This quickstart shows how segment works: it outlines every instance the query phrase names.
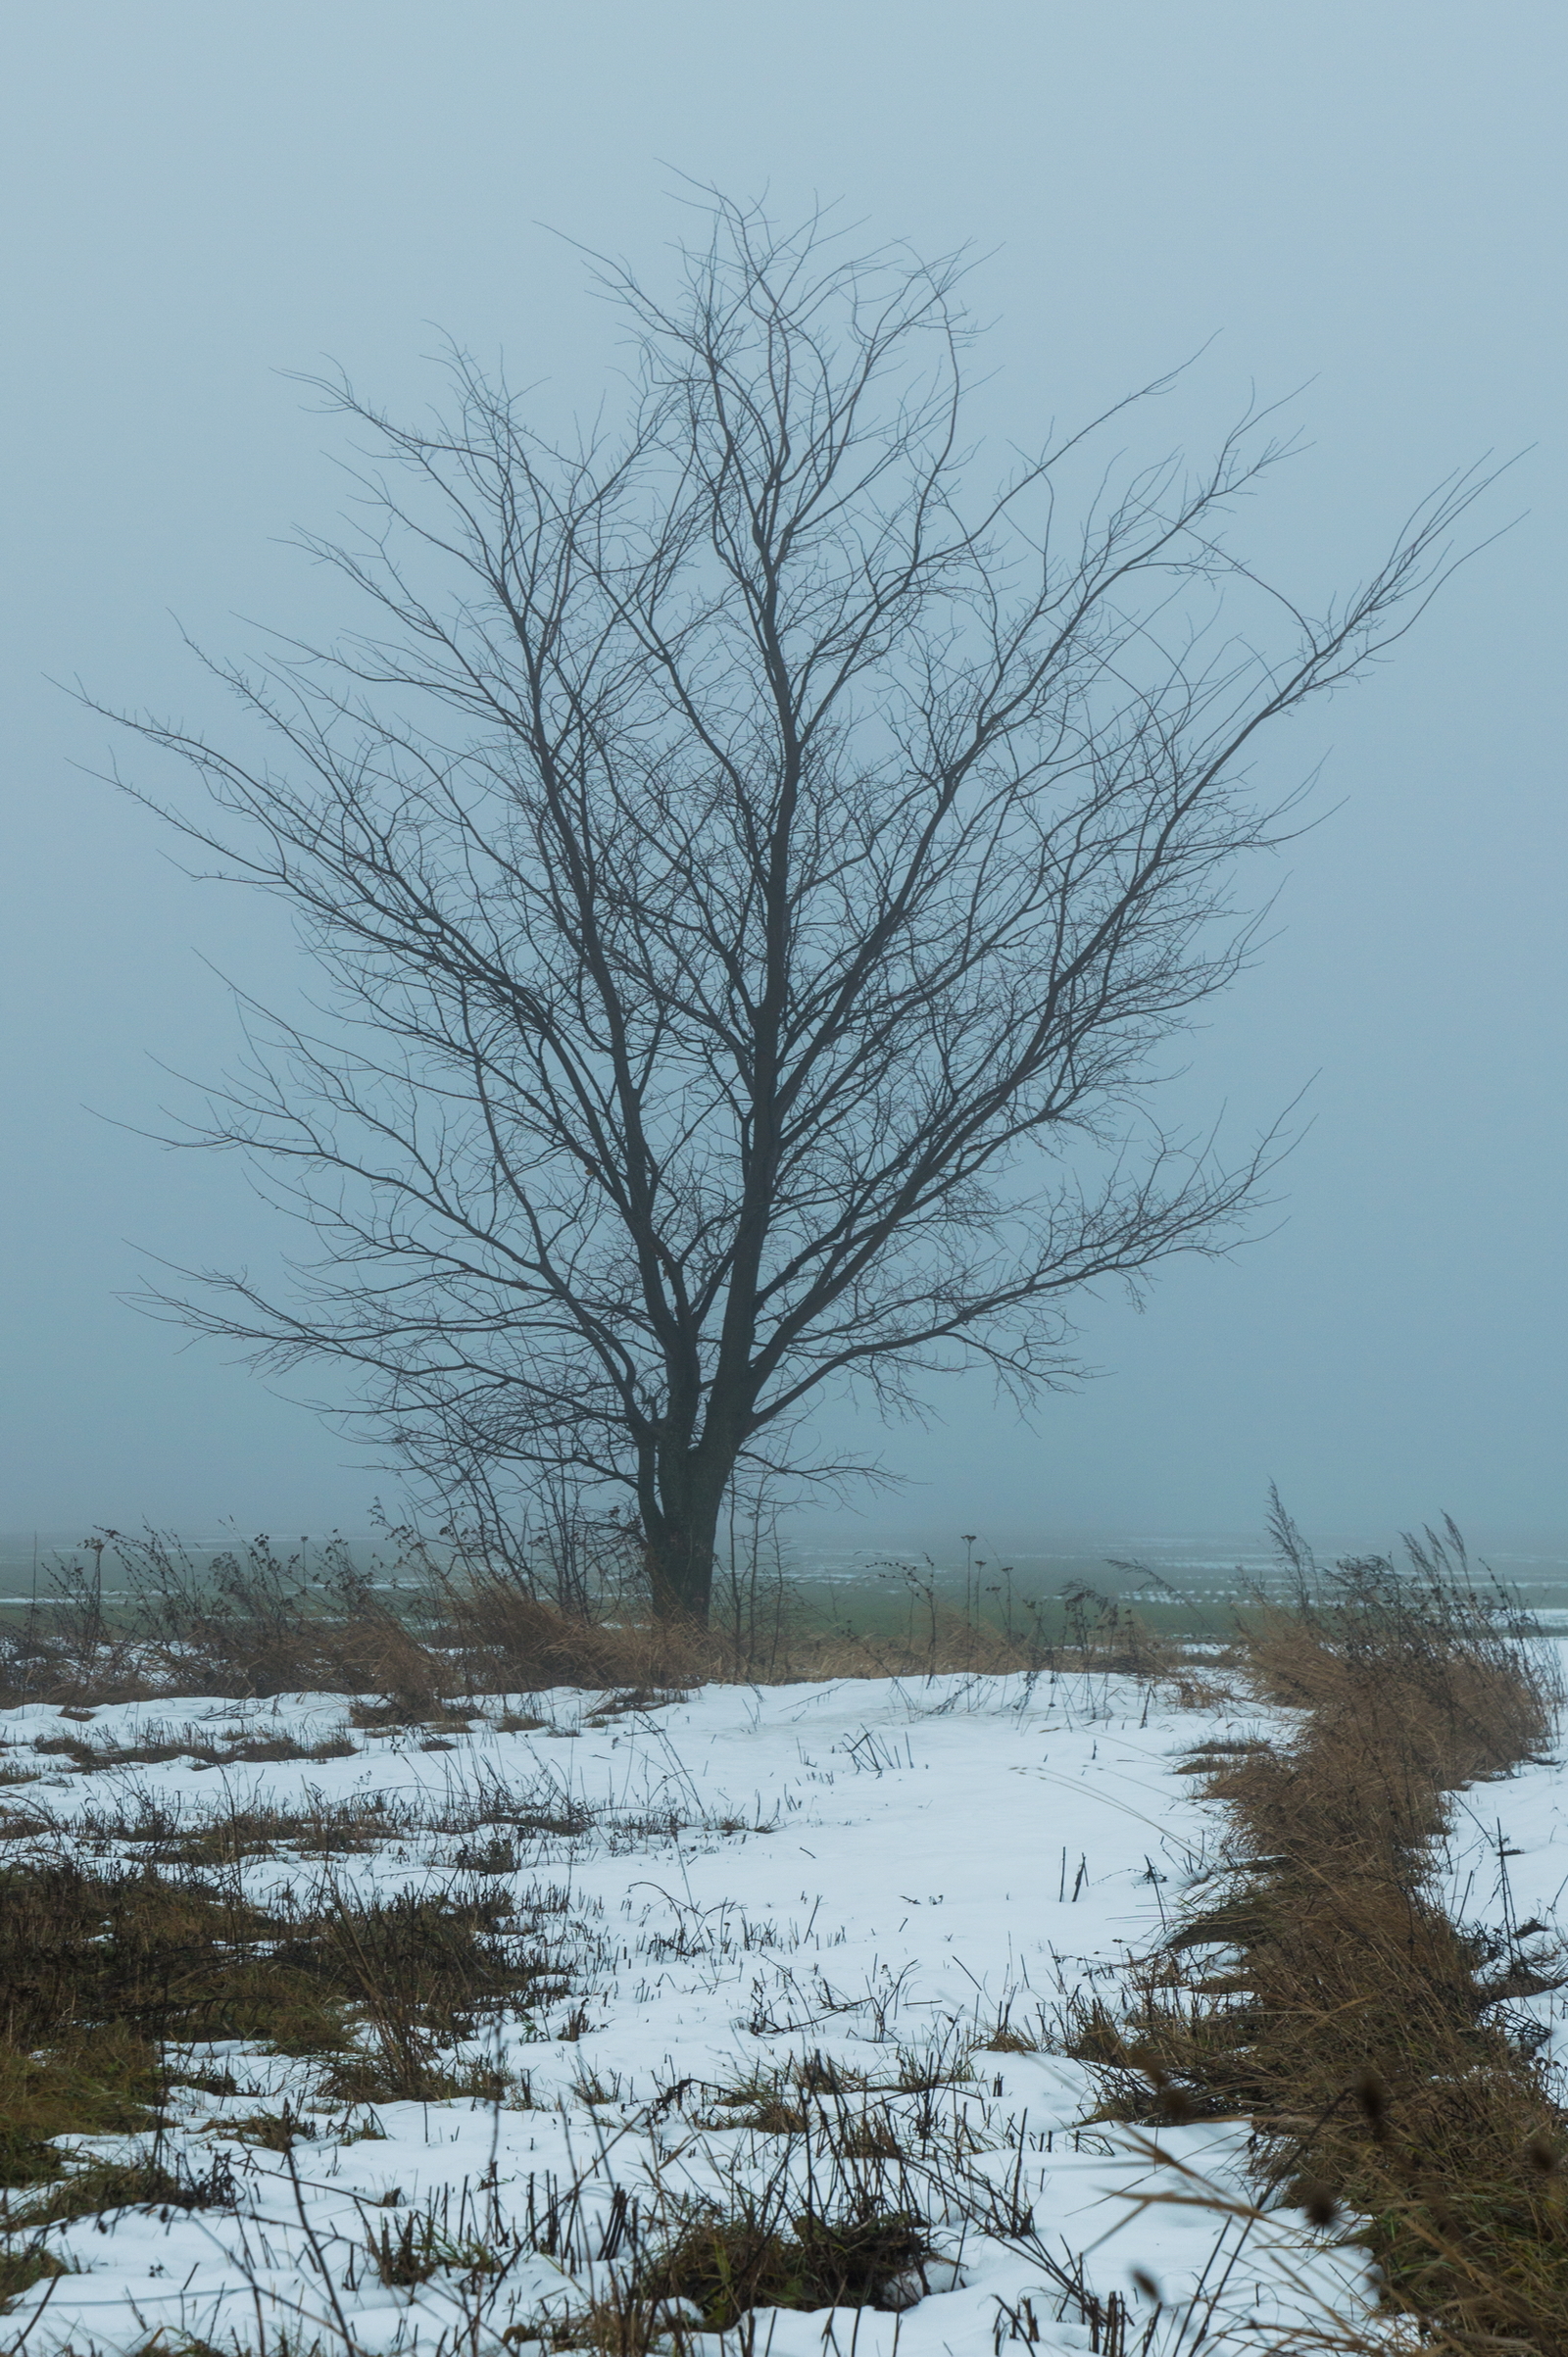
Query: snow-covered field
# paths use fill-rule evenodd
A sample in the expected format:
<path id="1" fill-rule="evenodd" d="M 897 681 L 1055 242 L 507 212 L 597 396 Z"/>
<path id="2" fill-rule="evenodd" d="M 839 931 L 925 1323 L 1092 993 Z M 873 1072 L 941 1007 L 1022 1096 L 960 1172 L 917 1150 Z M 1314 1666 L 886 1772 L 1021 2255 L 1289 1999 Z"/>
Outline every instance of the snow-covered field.
<path id="1" fill-rule="evenodd" d="M 1305 2234 L 1296 2214 L 1247 2215 L 1246 2126 L 1209 2123 L 1144 2133 L 1083 2124 L 1097 2101 L 1090 2072 L 1049 2048 L 1064 2003 L 1098 1986 L 1113 2004 L 1120 1973 L 1217 1857 L 1223 1817 L 1178 1769 L 1204 1743 L 1257 1731 L 1235 1706 L 1184 1711 L 1116 1679 L 947 1679 L 708 1690 L 660 1707 L 612 1710 L 573 1691 L 514 1702 L 547 1724 L 506 1733 L 499 1702 L 462 1734 L 354 1732 L 351 1757 L 213 1768 L 191 1759 L 54 1774 L 4 1792 L 7 1810 L 53 1820 L 7 1854 L 33 1855 L 144 1812 L 383 1800 L 389 1834 L 376 1849 L 332 1859 L 332 1874 L 361 1891 L 506 1890 L 520 1925 L 548 1924 L 570 1989 L 471 2049 L 509 2075 L 509 2099 L 324 2107 L 310 2063 L 235 2045 L 193 2055 L 192 2067 L 233 2075 L 235 2095 L 179 2090 L 172 2136 L 199 2174 L 227 2153 L 237 2207 L 122 2213 L 50 2230 L 50 2245 L 74 2269 L 24 2293 L 1 2329 L 8 2346 L 84 2352 L 180 2345 L 498 2352 L 612 2294 L 640 2222 L 644 2249 L 693 2203 L 809 2184 L 819 2205 L 863 2186 L 930 2221 L 937 2257 L 901 2288 L 902 2310 L 761 2310 L 731 2340 L 775 2357 L 991 2357 L 1009 2342 L 1164 2352 L 1357 2305 L 1358 2261 Z M 1444 1869 L 1473 1917 L 1493 1906 L 1500 1820 L 1515 1915 L 1548 1913 L 1568 1875 L 1568 1831 L 1554 1771 L 1537 1769 L 1469 1797 Z M 88 1728 L 43 1708 L 0 1714 L 12 1761 L 54 1733 L 123 1746 L 158 1730 L 289 1735 L 312 1743 L 345 1731 L 341 1700 L 300 1696 L 250 1708 L 221 1701 L 101 1708 Z M 423 2284 L 387 2285 L 370 2247 L 412 2220 L 446 2255 Z M 237 2137 L 234 2124 L 288 2102 L 308 2128 L 287 2156 Z M 236 1869 L 258 1901 L 320 1868 L 277 1851 Z M 806 2127 L 780 2134 L 756 2122 L 766 2099 L 794 2105 Z M 511 1834 L 541 1815 L 580 1831 Z"/>

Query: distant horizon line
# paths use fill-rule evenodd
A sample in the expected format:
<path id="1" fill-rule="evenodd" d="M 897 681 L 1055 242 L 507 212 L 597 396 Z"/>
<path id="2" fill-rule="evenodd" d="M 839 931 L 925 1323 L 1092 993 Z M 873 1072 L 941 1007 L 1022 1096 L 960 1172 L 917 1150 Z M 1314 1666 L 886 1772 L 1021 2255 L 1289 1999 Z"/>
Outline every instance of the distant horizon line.
<path id="1" fill-rule="evenodd" d="M 327 1521 L 301 1531 L 296 1520 L 260 1517 L 189 1524 L 143 1519 L 0 1528 L 0 1554 L 55 1552 L 86 1546 L 95 1533 L 113 1530 L 132 1538 L 152 1530 L 188 1547 L 203 1548 L 265 1537 L 282 1547 L 337 1540 L 356 1545 L 385 1545 L 391 1533 L 382 1525 Z M 1009 1519 L 973 1534 L 973 1546 L 1037 1552 L 1106 1545 L 1180 1547 L 1243 1545 L 1250 1551 L 1269 1547 L 1262 1515 L 1245 1522 Z M 897 1545 L 963 1549 L 967 1535 L 947 1520 L 825 1516 L 809 1508 L 779 1515 L 779 1531 L 794 1540 L 858 1554 Z M 1568 1546 L 1568 1521 L 1557 1524 L 1479 1520 L 1459 1526 L 1468 1545 L 1516 1549 L 1545 1548 L 1551 1554 Z M 1303 1534 L 1315 1546 L 1365 1546 L 1375 1543 L 1365 1518 L 1303 1521 Z M 1382 1545 L 1398 1538 L 1400 1526 L 1389 1520 L 1379 1534 Z"/>

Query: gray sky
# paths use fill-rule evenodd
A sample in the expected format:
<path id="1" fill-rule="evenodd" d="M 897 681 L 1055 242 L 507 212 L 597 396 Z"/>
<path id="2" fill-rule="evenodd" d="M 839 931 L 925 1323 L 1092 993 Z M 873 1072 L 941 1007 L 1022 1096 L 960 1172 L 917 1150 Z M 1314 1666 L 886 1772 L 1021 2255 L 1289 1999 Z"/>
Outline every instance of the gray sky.
<path id="1" fill-rule="evenodd" d="M 393 408 L 426 400 L 440 332 L 586 402 L 612 350 L 564 233 L 660 270 L 679 172 L 794 210 L 817 195 L 924 249 L 976 248 L 975 307 L 992 319 L 986 416 L 1029 440 L 1216 339 L 1151 437 L 1203 443 L 1248 397 L 1292 393 L 1311 448 L 1243 528 L 1269 570 L 1311 591 L 1356 575 L 1439 476 L 1486 452 L 1529 452 L 1492 501 L 1492 520 L 1525 519 L 1466 570 L 1381 676 L 1267 750 L 1270 783 L 1326 760 L 1323 824 L 1283 861 L 1279 936 L 1197 1044 L 1183 1103 L 1227 1106 L 1240 1131 L 1312 1081 L 1313 1130 L 1285 1172 L 1284 1225 L 1229 1265 L 1175 1268 L 1140 1317 L 1112 1301 L 1089 1316 L 1085 1349 L 1104 1375 L 1022 1431 L 977 1377 L 937 1394 L 942 1422 L 888 1446 L 919 1484 L 883 1517 L 949 1528 L 1199 1530 L 1253 1524 L 1270 1476 L 1310 1525 L 1378 1531 L 1447 1508 L 1479 1532 L 1565 1529 L 1564 759 L 1559 712 L 1564 491 L 1562 137 L 1568 19 L 1558 0 L 793 0 L 788 10 L 737 1 L 269 1 L 268 7 L 64 0 L 10 15 L 5 101 L 8 527 L 3 828 L 4 1421 L 0 1530 L 135 1520 L 360 1528 L 377 1485 L 331 1433 L 233 1364 L 121 1306 L 141 1246 L 183 1261 L 268 1263 L 280 1238 L 228 1165 L 167 1154 L 95 1116 L 148 1125 L 173 1091 L 152 1061 L 213 1075 L 235 1043 L 233 1010 L 204 958 L 250 983 L 291 985 L 294 956 L 273 914 L 181 877 L 149 820 L 78 772 L 104 758 L 105 733 L 44 680 L 79 674 L 105 698 L 198 715 L 208 709 L 172 616 L 219 653 L 255 643 L 241 618 L 329 623 L 337 595 L 282 544 L 293 523 L 331 527 L 334 433 L 282 373 L 333 358 Z"/>

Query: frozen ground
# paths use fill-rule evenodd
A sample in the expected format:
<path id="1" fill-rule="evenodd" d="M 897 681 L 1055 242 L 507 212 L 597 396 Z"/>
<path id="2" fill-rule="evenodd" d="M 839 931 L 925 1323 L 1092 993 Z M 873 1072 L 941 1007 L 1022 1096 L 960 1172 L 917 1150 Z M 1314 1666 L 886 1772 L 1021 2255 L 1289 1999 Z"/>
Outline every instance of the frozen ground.
<path id="1" fill-rule="evenodd" d="M 1568 2102 L 1568 1987 L 1557 1986 L 1568 1967 L 1568 1765 L 1555 1749 L 1552 1755 L 1525 1764 L 1504 1780 L 1473 1785 L 1450 1801 L 1448 1834 L 1437 1856 L 1437 1891 L 1446 1913 L 1481 1936 L 1495 1956 L 1489 1977 L 1517 2036 L 1559 2073 L 1559 2101 Z"/>
<path id="2" fill-rule="evenodd" d="M 44 1848 L 161 1813 L 383 1797 L 389 1838 L 331 1868 L 362 1891 L 506 1889 L 520 1928 L 547 1929 L 570 1991 L 473 2050 L 510 2074 L 509 2100 L 322 2108 L 308 2064 L 238 2046 L 192 2057 L 238 2082 L 232 2097 L 181 2091 L 174 2136 L 199 2173 L 227 2156 L 238 2206 L 164 2214 L 142 2209 L 52 2230 L 51 2244 L 74 2271 L 24 2294 L 1 2331 L 33 2353 L 206 2344 L 497 2353 L 611 2292 L 640 2220 L 645 2243 L 692 2203 L 811 2182 L 818 2201 L 867 2185 L 930 2220 L 939 2253 L 901 2310 L 760 2311 L 735 2341 L 757 2357 L 1001 2357 L 1008 2341 L 1156 2356 L 1357 2303 L 1357 2261 L 1302 2234 L 1295 2214 L 1229 2218 L 1200 2193 L 1246 2202 L 1244 2126 L 1206 2124 L 1142 2135 L 1082 2125 L 1095 2100 L 1089 2073 L 1046 2048 L 1066 2001 L 1116 1978 L 1216 1856 L 1222 1822 L 1179 1765 L 1206 1743 L 1256 1729 L 1232 1707 L 1177 1711 L 1130 1683 L 1067 1678 L 710 1689 L 659 1708 L 610 1710 L 571 1691 L 515 1702 L 547 1724 L 506 1733 L 499 1703 L 462 1735 L 354 1732 L 352 1757 L 204 1769 L 192 1759 L 55 1774 L 3 1794 L 9 1811 L 48 1810 Z M 1506 1867 L 1516 1917 L 1547 1910 L 1568 1876 L 1568 1838 L 1555 1770 L 1536 1769 L 1468 1797 L 1446 1867 L 1475 1917 L 1502 1904 L 1477 1877 Z M 106 1708 L 66 1730 L 52 1709 L 0 1713 L 12 1759 L 61 1731 L 121 1746 L 159 1729 L 327 1738 L 344 1732 L 342 1702 L 313 1696 L 247 1708 L 222 1701 Z M 422 2285 L 388 2287 L 369 2245 L 427 2219 L 448 2256 Z M 236 2121 L 288 2100 L 310 2131 L 286 2157 L 236 2137 Z M 240 1869 L 255 1898 L 320 1870 L 283 1851 Z M 770 2093 L 806 2115 L 797 2134 L 744 2124 Z M 514 1833 L 541 1816 L 578 1831 Z M 721 2357 L 717 2336 L 696 2335 L 696 2357 Z"/>

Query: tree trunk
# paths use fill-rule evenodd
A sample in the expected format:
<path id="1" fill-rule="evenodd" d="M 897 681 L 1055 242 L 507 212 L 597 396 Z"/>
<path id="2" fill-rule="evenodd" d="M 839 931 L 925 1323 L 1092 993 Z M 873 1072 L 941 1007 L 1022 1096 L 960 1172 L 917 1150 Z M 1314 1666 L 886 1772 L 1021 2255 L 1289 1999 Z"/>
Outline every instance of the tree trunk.
<path id="1" fill-rule="evenodd" d="M 706 1628 L 709 1623 L 718 1523 L 729 1472 L 719 1475 L 687 1456 L 684 1462 L 660 1469 L 657 1507 L 644 1503 L 644 1525 L 653 1611 L 658 1622 Z"/>

